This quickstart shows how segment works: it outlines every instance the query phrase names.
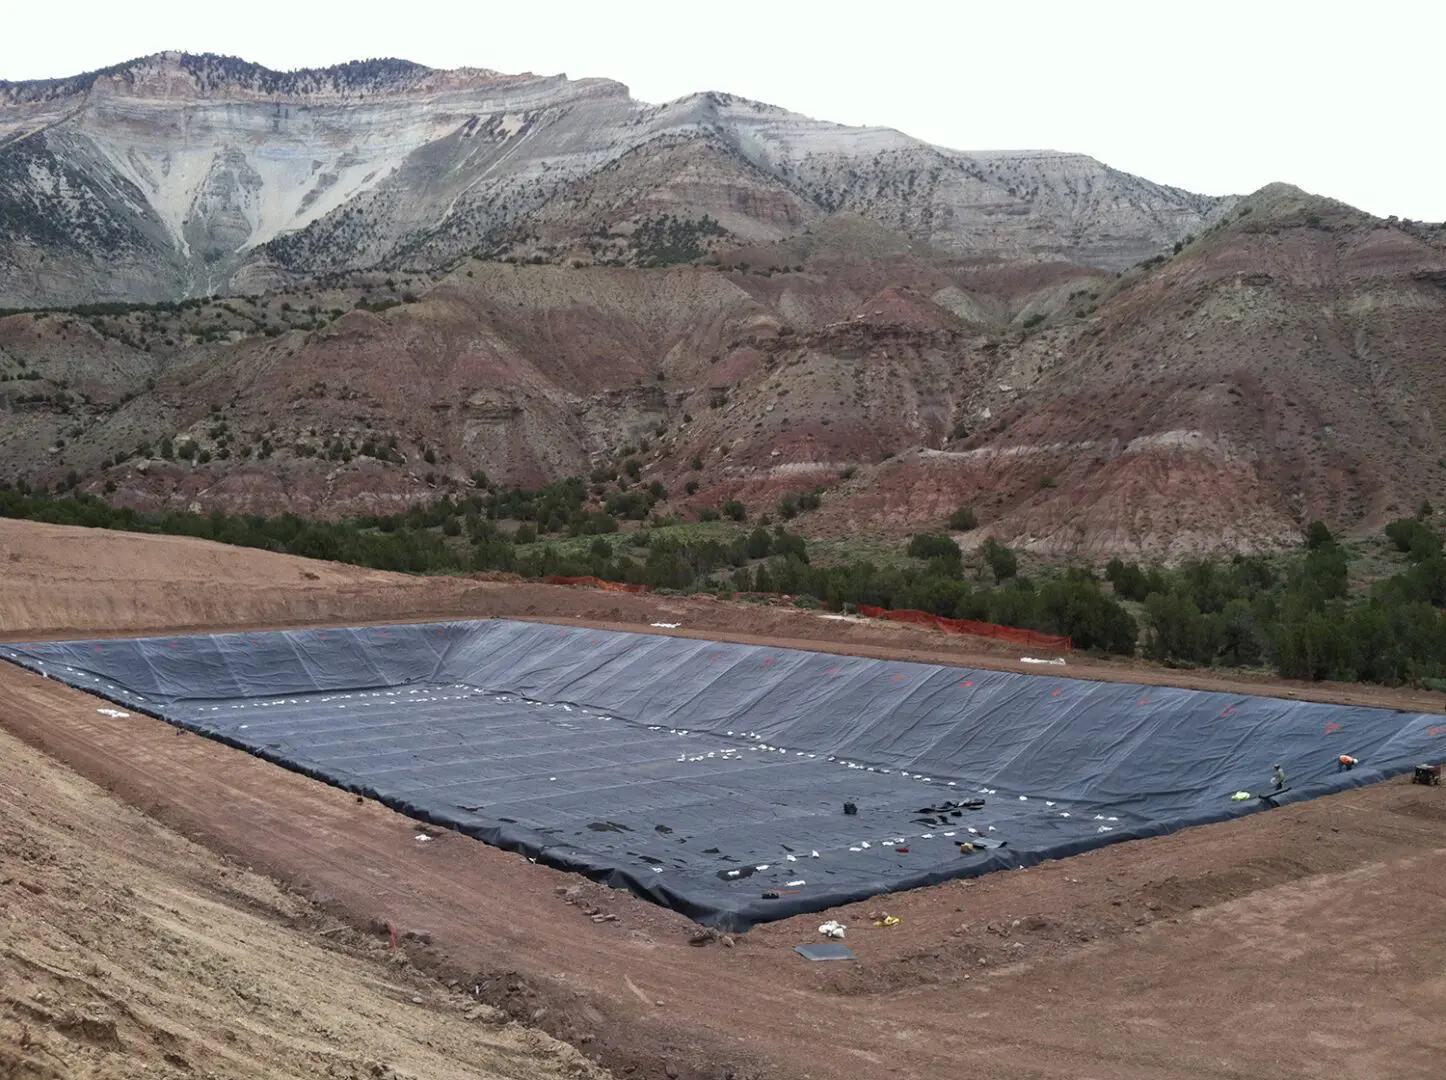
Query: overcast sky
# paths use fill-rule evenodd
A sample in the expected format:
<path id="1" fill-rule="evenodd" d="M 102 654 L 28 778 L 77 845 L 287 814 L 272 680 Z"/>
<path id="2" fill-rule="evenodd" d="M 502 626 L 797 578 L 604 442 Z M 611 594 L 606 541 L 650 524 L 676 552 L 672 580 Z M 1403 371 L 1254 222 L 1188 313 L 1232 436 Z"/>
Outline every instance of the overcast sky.
<path id="1" fill-rule="evenodd" d="M 635 97 L 655 103 L 698 90 L 724 90 L 832 121 L 894 127 L 931 142 L 959 149 L 1047 148 L 1081 152 L 1155 181 L 1211 194 L 1244 193 L 1284 180 L 1383 216 L 1446 220 L 1446 139 L 1442 139 L 1442 48 L 1446 6 L 1439 1 L 1217 0 L 1190 4 L 1159 0 L 909 3 L 785 0 L 518 2 L 419 0 L 347 4 L 268 0 L 210 4 L 193 0 L 75 0 L 35 4 L 11 0 L 0 22 L 0 80 L 64 76 L 166 49 L 226 53 L 280 69 L 395 55 L 430 65 L 614 78 L 630 86 Z"/>

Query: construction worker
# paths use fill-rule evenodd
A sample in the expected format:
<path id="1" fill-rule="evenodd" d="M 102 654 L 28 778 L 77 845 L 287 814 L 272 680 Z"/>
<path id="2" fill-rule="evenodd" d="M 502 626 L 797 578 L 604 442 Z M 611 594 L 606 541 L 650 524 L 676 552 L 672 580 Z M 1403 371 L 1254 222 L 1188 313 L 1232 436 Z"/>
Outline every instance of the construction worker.
<path id="1" fill-rule="evenodd" d="M 1338 756 L 1337 772 L 1348 771 L 1352 770 L 1359 760 L 1349 754 L 1342 754 Z"/>
<path id="2" fill-rule="evenodd" d="M 1284 789 L 1286 785 L 1286 777 L 1281 764 L 1277 763 L 1273 765 L 1274 790 L 1280 791 Z"/>

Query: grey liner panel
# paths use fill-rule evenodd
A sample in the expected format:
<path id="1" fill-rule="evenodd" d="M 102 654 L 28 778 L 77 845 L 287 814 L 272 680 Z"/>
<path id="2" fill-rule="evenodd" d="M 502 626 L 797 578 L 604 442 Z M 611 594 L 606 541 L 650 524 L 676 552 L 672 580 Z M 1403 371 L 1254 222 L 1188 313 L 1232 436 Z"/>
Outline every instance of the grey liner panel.
<path id="1" fill-rule="evenodd" d="M 1113 842 L 1255 812 L 1262 804 L 1229 800 L 1234 790 L 1266 790 L 1272 764 L 1282 762 L 1292 784 L 1286 803 L 1396 775 L 1442 753 L 1446 717 L 1287 700 L 903 663 L 670 637 L 493 620 L 476 622 L 0 646 L 1 658 L 386 804 L 410 815 L 636 893 L 707 924 L 731 930 L 889 892 L 1068 855 Z M 1340 752 L 1362 759 L 1354 772 L 1335 772 Z"/>

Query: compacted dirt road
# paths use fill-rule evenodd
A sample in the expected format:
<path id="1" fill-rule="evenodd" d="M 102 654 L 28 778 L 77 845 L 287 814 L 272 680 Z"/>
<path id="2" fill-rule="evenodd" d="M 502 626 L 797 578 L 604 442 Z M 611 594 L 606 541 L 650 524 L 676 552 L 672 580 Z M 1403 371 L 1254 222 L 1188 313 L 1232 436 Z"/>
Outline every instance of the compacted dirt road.
<path id="1" fill-rule="evenodd" d="M 689 944 L 696 928 L 679 916 L 452 833 L 436 833 L 386 809 L 148 718 L 106 716 L 101 701 L 0 664 L 0 725 L 48 758 L 7 739 L 0 746 L 0 894 L 9 923 L 0 972 L 0 1032 L 27 1057 L 0 1058 L 0 1075 L 124 1076 L 129 1052 L 160 1074 L 332 1075 L 535 1076 L 592 1067 L 534 1033 L 488 1024 L 502 1014 L 564 1040 L 617 1075 L 644 1078 L 934 1078 L 1161 1080 L 1192 1078 L 1435 1078 L 1446 1074 L 1446 790 L 1394 782 L 967 883 L 962 881 L 760 928 L 738 939 Z M 443 583 L 473 592 L 443 615 L 561 617 L 528 608 L 578 597 L 575 618 L 640 628 L 680 601 L 619 597 L 489 583 Z M 844 922 L 857 963 L 809 964 L 793 952 L 829 916 Z M 95 632 L 138 628 L 122 582 L 93 581 L 119 598 Z M 860 652 L 909 647 L 914 638 L 840 644 Z M 55 614 L 52 629 L 76 631 L 80 607 Z M 250 622 L 290 622 L 258 602 Z M 177 620 L 181 626 L 215 625 L 198 609 Z M 884 910 L 901 921 L 881 928 L 869 916 Z M 41 636 L 34 617 L 11 636 Z M 110 790 L 103 796 L 70 770 Z M 762 610 L 757 618 L 804 618 Z"/>

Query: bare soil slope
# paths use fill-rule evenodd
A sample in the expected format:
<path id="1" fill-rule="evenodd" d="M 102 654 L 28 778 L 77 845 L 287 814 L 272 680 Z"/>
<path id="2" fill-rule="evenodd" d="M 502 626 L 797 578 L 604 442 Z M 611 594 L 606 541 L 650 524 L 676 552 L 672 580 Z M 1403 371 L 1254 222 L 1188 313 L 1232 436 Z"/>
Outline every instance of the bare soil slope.
<path id="1" fill-rule="evenodd" d="M 359 936 L 267 879 L 179 837 L 8 735 L 0 732 L 0 905 L 7 928 L 0 955 L 0 1076 L 38 1080 L 208 1077 L 502 1080 L 605 1075 L 575 1050 L 515 1023 L 462 990 L 451 990 L 419 972 L 378 938 Z"/>
<path id="2" fill-rule="evenodd" d="M 241 623 L 365 618 L 380 610 L 403 616 L 437 610 L 445 596 L 457 593 L 456 582 L 380 572 L 179 537 L 130 534 L 5 519 L 0 527 L 0 633 L 95 632 Z"/>

